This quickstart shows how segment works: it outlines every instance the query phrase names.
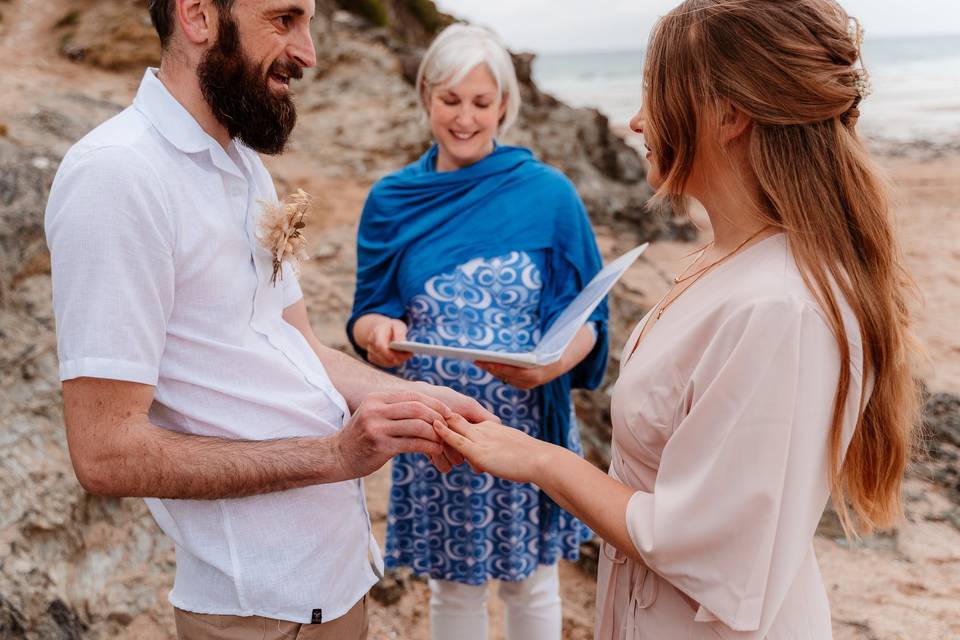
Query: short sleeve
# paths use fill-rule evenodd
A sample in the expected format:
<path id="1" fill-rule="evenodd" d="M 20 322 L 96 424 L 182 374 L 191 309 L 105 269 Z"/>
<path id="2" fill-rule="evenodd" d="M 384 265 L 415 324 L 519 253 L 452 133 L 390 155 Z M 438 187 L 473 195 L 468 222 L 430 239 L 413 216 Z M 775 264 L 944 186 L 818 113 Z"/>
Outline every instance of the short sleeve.
<path id="1" fill-rule="evenodd" d="M 808 555 L 813 536 L 828 496 L 828 438 L 839 371 L 839 351 L 833 334 L 814 305 L 804 300 L 779 299 L 755 304 L 732 315 L 712 339 L 688 382 L 684 400 L 690 407 L 663 450 L 653 493 L 636 492 L 627 507 L 627 528 L 641 556 L 651 568 L 700 604 L 697 621 L 718 620 L 737 632 L 768 629 Z M 860 389 L 859 375 L 855 370 L 850 389 Z"/>
<path id="2" fill-rule="evenodd" d="M 283 307 L 286 308 L 297 302 L 303 298 L 303 293 L 299 283 L 298 275 L 289 262 L 284 262 L 282 266 L 283 300 Z"/>
<path id="3" fill-rule="evenodd" d="M 128 149 L 113 147 L 89 151 L 77 159 L 68 154 L 53 184 L 46 212 L 45 227 L 50 252 L 61 381 L 86 376 L 156 385 L 159 374 L 159 363 L 165 344 L 166 328 L 174 303 L 174 232 L 168 216 L 160 182 L 146 161 Z"/>

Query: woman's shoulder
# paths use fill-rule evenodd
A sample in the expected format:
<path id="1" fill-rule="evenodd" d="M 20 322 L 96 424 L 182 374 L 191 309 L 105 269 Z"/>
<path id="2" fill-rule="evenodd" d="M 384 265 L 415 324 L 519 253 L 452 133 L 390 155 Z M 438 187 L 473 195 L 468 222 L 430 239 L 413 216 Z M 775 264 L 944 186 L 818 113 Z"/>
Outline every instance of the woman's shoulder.
<path id="1" fill-rule="evenodd" d="M 783 233 L 764 240 L 753 247 L 712 285 L 716 303 L 716 319 L 734 319 L 762 324 L 781 325 L 786 329 L 790 318 L 805 318 L 805 325 L 812 323 L 822 329 L 828 328 L 831 324 L 818 296 L 812 291 L 791 250 L 789 241 Z M 845 298 L 835 286 L 833 291 L 851 339 L 856 340 L 858 335 L 854 312 Z"/>
<path id="2" fill-rule="evenodd" d="M 525 173 L 532 179 L 537 180 L 539 185 L 552 188 L 562 192 L 576 194 L 576 189 L 571 179 L 559 168 L 550 164 L 537 156 L 533 150 L 526 147 L 500 147 L 503 151 L 526 154 L 527 162 L 523 165 Z"/>

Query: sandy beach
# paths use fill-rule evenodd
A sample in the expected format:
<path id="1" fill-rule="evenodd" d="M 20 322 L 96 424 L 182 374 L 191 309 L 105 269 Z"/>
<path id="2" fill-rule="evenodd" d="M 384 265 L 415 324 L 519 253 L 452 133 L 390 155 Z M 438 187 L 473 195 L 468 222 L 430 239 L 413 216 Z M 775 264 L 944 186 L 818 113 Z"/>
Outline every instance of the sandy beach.
<path id="1" fill-rule="evenodd" d="M 960 315 L 960 155 L 949 155 L 931 160 L 919 160 L 908 158 L 886 158 L 881 160 L 892 181 L 897 225 L 907 263 L 920 295 L 915 307 L 918 334 L 929 357 L 928 371 L 925 377 L 931 389 L 960 393 L 960 333 L 957 329 L 957 320 Z"/>

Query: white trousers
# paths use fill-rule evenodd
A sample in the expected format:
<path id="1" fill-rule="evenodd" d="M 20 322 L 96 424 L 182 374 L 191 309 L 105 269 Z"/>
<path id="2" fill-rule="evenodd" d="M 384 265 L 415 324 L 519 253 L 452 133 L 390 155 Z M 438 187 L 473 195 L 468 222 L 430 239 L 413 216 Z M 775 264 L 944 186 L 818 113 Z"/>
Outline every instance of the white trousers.
<path id="1" fill-rule="evenodd" d="M 558 569 L 557 564 L 540 566 L 528 579 L 518 582 L 500 581 L 498 595 L 505 606 L 506 640 L 560 640 L 562 628 L 562 619 Z M 432 640 L 489 640 L 489 625 L 487 607 L 487 585 L 469 585 L 450 581 L 430 579 L 429 583 L 431 594 L 430 604 Z"/>

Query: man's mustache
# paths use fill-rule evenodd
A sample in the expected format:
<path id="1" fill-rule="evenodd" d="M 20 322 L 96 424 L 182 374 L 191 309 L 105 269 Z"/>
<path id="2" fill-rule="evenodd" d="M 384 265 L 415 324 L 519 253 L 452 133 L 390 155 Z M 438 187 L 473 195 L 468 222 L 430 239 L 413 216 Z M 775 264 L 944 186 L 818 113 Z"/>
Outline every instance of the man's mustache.
<path id="1" fill-rule="evenodd" d="M 268 71 L 267 75 L 277 74 L 284 75 L 293 80 L 300 80 L 303 76 L 303 68 L 294 62 L 289 60 L 276 60 L 271 65 Z"/>

